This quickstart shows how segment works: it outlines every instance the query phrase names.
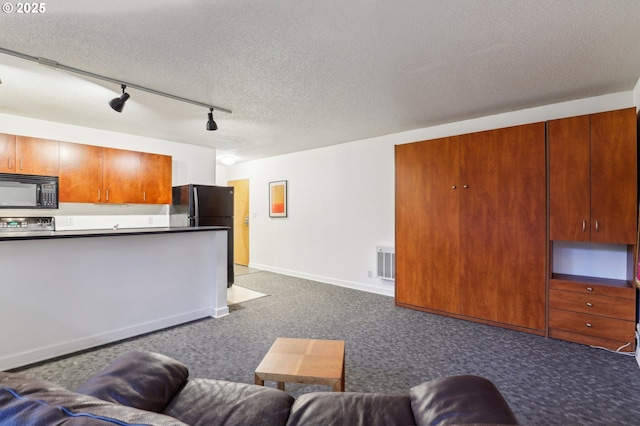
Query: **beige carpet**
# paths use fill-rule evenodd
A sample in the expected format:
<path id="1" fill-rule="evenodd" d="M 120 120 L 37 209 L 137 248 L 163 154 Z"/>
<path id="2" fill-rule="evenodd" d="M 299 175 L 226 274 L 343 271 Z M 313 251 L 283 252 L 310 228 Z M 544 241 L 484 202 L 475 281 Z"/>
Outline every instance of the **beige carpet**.
<path id="1" fill-rule="evenodd" d="M 227 289 L 227 301 L 228 305 L 231 305 L 244 302 L 266 296 L 268 295 L 266 294 L 255 291 L 242 287 L 235 285 L 231 285 L 233 286 Z"/>

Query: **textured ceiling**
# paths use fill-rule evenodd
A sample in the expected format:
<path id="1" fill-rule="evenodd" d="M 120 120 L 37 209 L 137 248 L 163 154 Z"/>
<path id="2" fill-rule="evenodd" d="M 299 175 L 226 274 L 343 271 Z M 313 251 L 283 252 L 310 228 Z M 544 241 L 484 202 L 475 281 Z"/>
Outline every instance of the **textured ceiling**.
<path id="1" fill-rule="evenodd" d="M 640 76 L 640 1 L 514 0 L 403 0 L 399 1 L 289 0 L 114 0 L 110 1 L 58 0 L 45 3 L 44 14 L 0 14 L 0 47 L 186 98 L 232 110 L 233 114 L 213 113 L 219 128 L 215 133 L 204 130 L 208 109 L 130 89 L 131 98 L 120 115 L 107 106 L 108 100 L 120 94 L 120 86 L 52 68 L 0 53 L 0 112 L 217 148 L 244 161 L 536 106 L 633 89 Z"/>

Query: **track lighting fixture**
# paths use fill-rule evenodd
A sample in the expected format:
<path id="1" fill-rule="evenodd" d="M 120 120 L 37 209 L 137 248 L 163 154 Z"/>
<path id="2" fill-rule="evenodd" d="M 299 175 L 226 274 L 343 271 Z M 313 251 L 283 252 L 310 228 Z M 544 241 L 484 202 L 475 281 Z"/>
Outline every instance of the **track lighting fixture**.
<path id="1" fill-rule="evenodd" d="M 213 119 L 212 113 L 214 109 L 231 114 L 231 110 L 217 106 L 178 96 L 146 87 L 130 82 L 125 82 L 106 76 L 86 71 L 59 63 L 56 61 L 45 58 L 32 56 L 0 47 L 0 53 L 9 55 L 41 64 L 41 65 L 57 69 L 112 83 L 120 84 L 124 93 L 119 98 L 115 98 L 108 103 L 116 112 L 121 112 L 127 99 L 131 96 L 125 92 L 125 88 L 127 87 L 175 100 L 211 109 L 210 110 L 207 125 L 207 129 L 212 131 L 217 129 L 217 125 Z"/>
<path id="2" fill-rule="evenodd" d="M 125 92 L 126 86 L 127 85 L 122 84 L 121 86 L 123 94 L 120 97 L 112 99 L 109 103 L 110 107 L 119 113 L 123 111 L 122 110 L 124 106 L 126 101 L 130 98 L 129 94 Z"/>
<path id="3" fill-rule="evenodd" d="M 214 131 L 218 129 L 216 122 L 214 121 L 212 113 L 213 113 L 213 108 L 210 108 L 210 112 L 208 114 L 208 119 L 207 123 L 206 128 L 208 131 Z"/>

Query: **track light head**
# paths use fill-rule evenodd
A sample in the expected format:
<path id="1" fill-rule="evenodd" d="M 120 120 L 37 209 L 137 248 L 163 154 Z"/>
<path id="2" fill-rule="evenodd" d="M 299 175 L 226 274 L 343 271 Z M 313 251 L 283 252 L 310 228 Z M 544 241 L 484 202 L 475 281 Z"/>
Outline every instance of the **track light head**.
<path id="1" fill-rule="evenodd" d="M 120 97 L 112 99 L 109 103 L 112 109 L 120 113 L 124 107 L 125 103 L 130 97 L 129 93 L 125 93 L 126 85 L 121 85 L 121 86 L 123 94 Z"/>
<path id="2" fill-rule="evenodd" d="M 210 108 L 210 112 L 208 114 L 208 119 L 207 123 L 206 128 L 208 131 L 214 131 L 218 129 L 216 122 L 214 121 L 212 113 L 213 113 L 213 108 Z"/>

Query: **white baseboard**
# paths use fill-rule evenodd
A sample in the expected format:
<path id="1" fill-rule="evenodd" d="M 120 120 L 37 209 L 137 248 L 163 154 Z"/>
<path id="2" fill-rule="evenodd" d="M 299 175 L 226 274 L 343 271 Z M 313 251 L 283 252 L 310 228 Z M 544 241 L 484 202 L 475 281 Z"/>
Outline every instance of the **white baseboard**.
<path id="1" fill-rule="evenodd" d="M 336 279 L 334 278 L 316 275 L 274 267 L 267 265 L 258 264 L 254 263 L 250 263 L 249 267 L 272 272 L 294 277 L 311 280 L 338 286 L 382 295 L 392 297 L 394 297 L 395 288 L 392 281 L 390 287 L 384 287 Z"/>

